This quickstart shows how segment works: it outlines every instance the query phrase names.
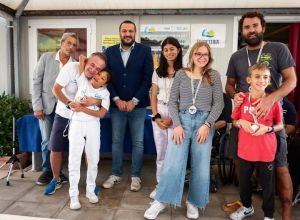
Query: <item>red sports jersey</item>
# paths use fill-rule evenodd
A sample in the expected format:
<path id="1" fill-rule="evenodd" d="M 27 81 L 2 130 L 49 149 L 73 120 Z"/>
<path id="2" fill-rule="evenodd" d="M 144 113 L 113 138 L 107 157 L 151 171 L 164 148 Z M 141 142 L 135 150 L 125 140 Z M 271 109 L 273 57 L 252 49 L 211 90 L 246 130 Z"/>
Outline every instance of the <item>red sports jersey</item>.
<path id="1" fill-rule="evenodd" d="M 258 136 L 254 136 L 247 132 L 243 128 L 239 129 L 238 144 L 238 156 L 244 160 L 253 161 L 270 162 L 274 160 L 277 147 L 277 143 L 276 136 L 274 132 L 270 133 L 266 133 L 262 135 Z M 280 103 L 276 102 L 272 107 L 270 111 L 267 115 L 262 118 L 258 119 L 258 123 L 267 126 L 272 126 L 281 122 L 282 122 L 282 111 Z M 233 120 L 244 119 L 254 123 L 253 116 L 249 112 L 250 108 L 256 107 L 250 104 L 248 98 L 249 94 L 247 94 L 243 102 L 240 107 L 235 107 L 233 112 L 231 116 Z M 255 102 L 255 99 L 250 98 L 251 103 Z"/>

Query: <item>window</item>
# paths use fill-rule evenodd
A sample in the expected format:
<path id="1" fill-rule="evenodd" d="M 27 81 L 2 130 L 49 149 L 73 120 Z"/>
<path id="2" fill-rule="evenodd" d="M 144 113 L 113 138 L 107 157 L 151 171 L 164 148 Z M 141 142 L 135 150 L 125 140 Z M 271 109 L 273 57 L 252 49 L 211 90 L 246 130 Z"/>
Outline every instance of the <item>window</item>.
<path id="1" fill-rule="evenodd" d="M 76 32 L 78 39 L 77 51 L 74 55 L 74 58 L 78 60 L 80 54 L 86 55 L 90 54 L 95 51 L 96 45 L 96 19 L 49 19 L 45 20 L 29 20 L 28 23 L 29 47 L 29 80 L 30 94 L 32 90 L 32 76 L 33 72 L 38 60 L 42 53 L 47 52 L 54 51 L 58 51 L 60 47 L 60 43 L 59 41 L 61 37 L 64 32 Z"/>

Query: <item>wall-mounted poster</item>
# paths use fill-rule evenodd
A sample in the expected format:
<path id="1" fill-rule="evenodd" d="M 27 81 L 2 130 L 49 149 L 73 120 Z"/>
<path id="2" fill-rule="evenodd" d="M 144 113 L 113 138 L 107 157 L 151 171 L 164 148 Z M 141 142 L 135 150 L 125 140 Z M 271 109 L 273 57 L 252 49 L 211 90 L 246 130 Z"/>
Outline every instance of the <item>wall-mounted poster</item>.
<path id="1" fill-rule="evenodd" d="M 191 42 L 193 43 L 197 41 L 198 40 L 206 41 L 211 47 L 212 48 L 225 48 L 226 32 L 226 25 L 224 24 L 192 24 L 191 27 Z"/>
<path id="2" fill-rule="evenodd" d="M 101 40 L 102 44 L 101 42 L 102 48 L 102 52 L 106 52 L 104 51 L 109 47 L 120 43 L 120 39 L 119 35 L 102 35 L 102 42 Z"/>
<path id="3" fill-rule="evenodd" d="M 38 29 L 37 30 L 37 50 L 38 56 L 37 55 L 38 60 L 39 58 L 43 53 L 48 52 L 55 52 L 59 50 L 60 48 L 60 40 L 63 34 L 63 33 L 68 32 L 76 33 L 78 42 L 77 43 L 75 54 L 73 55 L 76 60 L 79 60 L 79 55 L 83 54 L 81 55 L 87 56 L 87 29 L 85 28 L 40 28 Z"/>
<path id="4" fill-rule="evenodd" d="M 146 25 L 141 25 L 140 32 L 141 39 L 141 43 L 146 44 L 150 46 L 152 50 L 153 60 L 154 64 L 154 68 L 157 68 L 159 64 L 159 59 L 161 51 L 161 44 L 163 40 L 167 37 L 171 36 L 177 38 L 183 49 L 183 54 L 185 54 L 189 47 L 190 41 L 190 25 L 188 24 L 148 24 Z"/>

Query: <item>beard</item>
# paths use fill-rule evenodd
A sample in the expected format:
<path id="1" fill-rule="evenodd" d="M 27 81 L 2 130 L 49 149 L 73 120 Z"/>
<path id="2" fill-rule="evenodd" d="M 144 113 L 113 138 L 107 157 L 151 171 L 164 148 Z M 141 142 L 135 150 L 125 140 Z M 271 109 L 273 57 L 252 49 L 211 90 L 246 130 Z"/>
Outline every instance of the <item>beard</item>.
<path id="1" fill-rule="evenodd" d="M 121 38 L 121 41 L 122 45 L 127 46 L 125 47 L 129 47 L 134 43 L 134 39 L 132 38 L 130 38 L 130 41 L 126 40 L 125 38 Z"/>
<path id="2" fill-rule="evenodd" d="M 263 32 L 258 33 L 252 32 L 253 33 L 249 33 L 249 35 L 247 36 L 243 36 L 243 38 L 248 45 L 251 46 L 256 46 L 260 45 L 263 40 Z M 254 38 L 249 38 L 248 36 L 253 35 L 254 34 L 257 36 Z"/>

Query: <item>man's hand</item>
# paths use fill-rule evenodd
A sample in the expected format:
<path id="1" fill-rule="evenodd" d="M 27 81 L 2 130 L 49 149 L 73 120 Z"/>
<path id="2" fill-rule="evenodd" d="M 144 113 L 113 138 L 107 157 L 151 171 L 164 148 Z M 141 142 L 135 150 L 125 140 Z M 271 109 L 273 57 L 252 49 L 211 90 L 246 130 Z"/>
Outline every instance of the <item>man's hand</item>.
<path id="1" fill-rule="evenodd" d="M 119 110 L 125 112 L 123 111 L 127 111 L 127 102 L 120 99 L 117 99 L 115 102 L 115 103 L 117 106 Z"/>
<path id="2" fill-rule="evenodd" d="M 254 109 L 254 113 L 257 118 L 258 119 L 263 117 L 268 114 L 273 105 L 275 101 L 273 100 L 272 95 L 267 96 L 263 97 L 252 104 L 256 105 L 257 103 L 257 105 Z"/>
<path id="3" fill-rule="evenodd" d="M 70 107 L 72 111 L 77 112 L 83 111 L 82 110 L 82 108 L 85 108 L 78 102 L 72 102 L 69 104 L 69 108 Z"/>
<path id="4" fill-rule="evenodd" d="M 240 107 L 240 106 L 243 102 L 245 97 L 246 97 L 245 93 L 241 92 L 237 93 L 234 95 L 234 107 Z"/>
<path id="5" fill-rule="evenodd" d="M 100 106 L 101 104 L 101 100 L 99 99 L 87 96 L 85 96 L 80 102 L 81 105 L 86 107 L 89 106 L 94 106 L 92 105 Z"/>
<path id="6" fill-rule="evenodd" d="M 127 108 L 127 112 L 131 112 L 135 107 L 135 105 L 133 101 L 131 99 L 129 102 L 128 100 L 126 104 Z"/>
<path id="7" fill-rule="evenodd" d="M 42 110 L 40 111 L 35 111 L 34 114 L 35 117 L 40 120 L 44 120 L 44 114 Z"/>

